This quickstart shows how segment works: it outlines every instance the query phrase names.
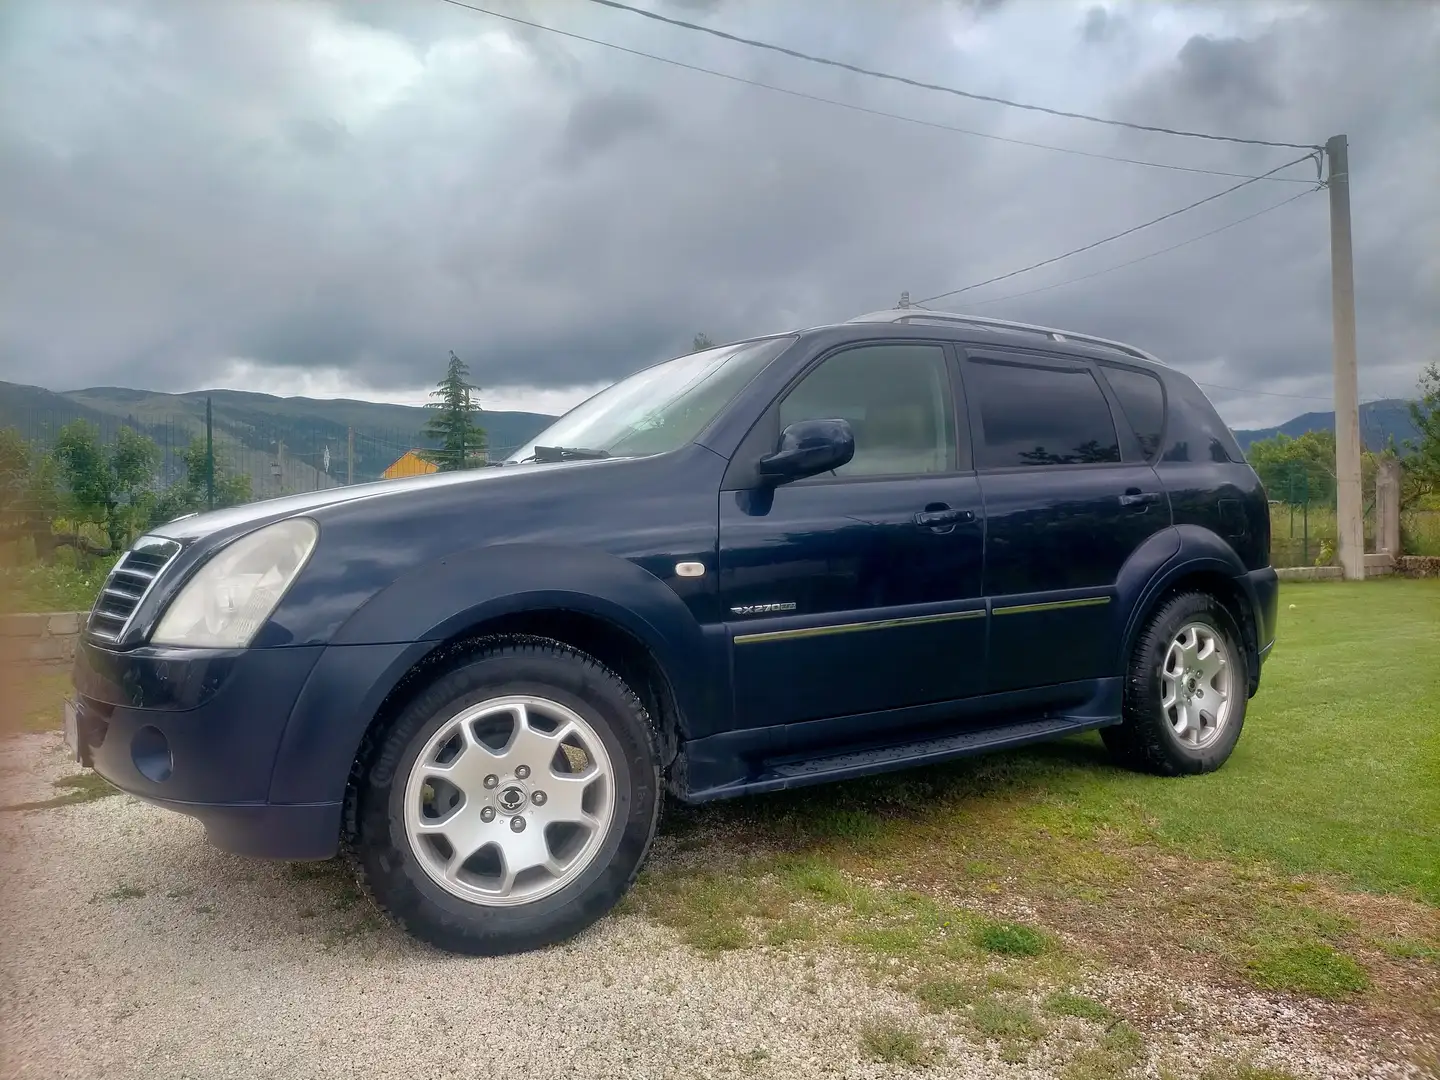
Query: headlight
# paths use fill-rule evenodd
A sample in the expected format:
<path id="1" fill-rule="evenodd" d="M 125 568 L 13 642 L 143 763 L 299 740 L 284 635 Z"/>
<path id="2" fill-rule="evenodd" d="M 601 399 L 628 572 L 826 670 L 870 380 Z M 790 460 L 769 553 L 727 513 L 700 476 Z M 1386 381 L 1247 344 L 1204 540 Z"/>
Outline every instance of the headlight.
<path id="1" fill-rule="evenodd" d="M 233 542 L 208 560 L 170 603 L 151 638 L 153 644 L 196 647 L 241 648 L 247 646 L 275 608 L 308 559 L 318 538 L 318 527 L 309 519 L 295 518 L 268 525 Z"/>

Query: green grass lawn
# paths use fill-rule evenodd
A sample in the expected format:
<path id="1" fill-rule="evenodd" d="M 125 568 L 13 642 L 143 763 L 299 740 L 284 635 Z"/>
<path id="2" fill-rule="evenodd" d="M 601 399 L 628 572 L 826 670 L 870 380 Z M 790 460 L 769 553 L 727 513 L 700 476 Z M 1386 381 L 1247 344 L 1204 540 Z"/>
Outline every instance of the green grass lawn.
<path id="1" fill-rule="evenodd" d="M 819 942 L 848 951 L 864 971 L 930 1010 L 952 1013 L 1015 1060 L 1056 1021 L 1034 1013 L 1033 1001 L 1046 1000 L 1046 1014 L 1104 1018 L 1108 1007 L 1080 993 L 1087 973 L 1119 967 L 1351 1003 L 1419 1031 L 1440 1023 L 1440 582 L 1399 580 L 1282 586 L 1279 637 L 1233 758 L 1217 773 L 1174 780 L 1115 768 L 1093 734 L 1009 753 L 713 806 L 675 809 L 667 818 L 665 842 L 624 906 L 673 928 L 683 941 L 706 953 L 749 948 L 806 949 Z M 1065 1076 L 1106 1079 L 1129 1074 L 1140 1053 L 1135 1028 L 1075 1051 Z"/>
<path id="2" fill-rule="evenodd" d="M 0 568 L 0 613 L 35 612 L 89 611 L 117 557 L 112 557 L 65 559 L 52 564 L 34 564 L 29 566 Z"/>
<path id="3" fill-rule="evenodd" d="M 1362 583 L 1312 583 L 1282 586 L 1278 642 L 1265 666 L 1260 692 L 1249 704 L 1243 735 L 1231 759 L 1217 773 L 1179 779 L 1154 777 L 1113 767 L 1095 735 L 941 766 L 741 802 L 733 807 L 681 812 L 682 817 L 732 814 L 761 823 L 770 834 L 799 842 L 904 835 L 898 823 L 929 824 L 982 858 L 985 836 L 1022 825 L 1077 838 L 1112 832 L 1138 842 L 1157 842 L 1184 855 L 1266 861 L 1287 874 L 1324 874 L 1361 889 L 1403 893 L 1440 906 L 1440 581 L 1389 579 Z"/>
<path id="4" fill-rule="evenodd" d="M 1392 579 L 1350 584 L 1324 583 L 1283 586 L 1277 646 L 1264 668 L 1260 693 L 1250 703 L 1243 735 L 1228 765 L 1209 776 L 1175 781 L 1100 771 L 1069 779 L 1074 785 L 1062 802 L 1098 819 L 1143 819 L 1158 837 L 1196 853 L 1267 859 L 1286 872 L 1332 874 L 1369 890 L 1407 892 L 1440 906 L 1440 581 Z"/>

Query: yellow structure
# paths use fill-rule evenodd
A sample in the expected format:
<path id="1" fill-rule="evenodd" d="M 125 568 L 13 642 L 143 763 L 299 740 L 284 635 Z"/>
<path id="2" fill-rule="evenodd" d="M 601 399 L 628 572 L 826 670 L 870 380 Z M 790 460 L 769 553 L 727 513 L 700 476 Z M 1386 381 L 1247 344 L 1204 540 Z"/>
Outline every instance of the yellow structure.
<path id="1" fill-rule="evenodd" d="M 420 457 L 420 451 L 411 449 L 398 459 L 382 473 L 382 479 L 390 479 L 423 475 L 436 472 L 438 467 L 433 463 L 426 461 Z"/>

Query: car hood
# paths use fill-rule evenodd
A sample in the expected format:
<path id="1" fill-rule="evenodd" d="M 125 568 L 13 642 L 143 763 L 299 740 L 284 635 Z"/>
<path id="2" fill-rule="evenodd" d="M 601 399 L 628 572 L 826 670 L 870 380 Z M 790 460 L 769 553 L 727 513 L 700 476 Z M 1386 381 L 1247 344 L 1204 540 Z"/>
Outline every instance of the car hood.
<path id="1" fill-rule="evenodd" d="M 496 487 L 533 482 L 539 474 L 618 463 L 628 459 L 608 459 L 515 465 L 429 474 L 423 476 L 373 482 L 267 499 L 230 508 L 185 516 L 149 530 L 147 535 L 164 537 L 186 542 L 221 533 L 236 533 L 296 515 L 309 513 L 361 500 L 415 498 L 445 487 Z"/>

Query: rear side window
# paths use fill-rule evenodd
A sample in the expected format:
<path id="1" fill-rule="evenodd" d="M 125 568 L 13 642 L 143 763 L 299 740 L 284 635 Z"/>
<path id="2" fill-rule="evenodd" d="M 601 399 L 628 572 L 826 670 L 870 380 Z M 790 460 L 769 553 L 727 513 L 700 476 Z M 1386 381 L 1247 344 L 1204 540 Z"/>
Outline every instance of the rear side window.
<path id="1" fill-rule="evenodd" d="M 1164 394 L 1159 379 L 1148 373 L 1137 370 L 1105 366 L 1102 370 L 1136 435 L 1147 460 L 1152 460 L 1159 454 L 1164 425 Z"/>
<path id="2" fill-rule="evenodd" d="M 976 442 L 977 465 L 983 470 L 1023 466 L 1056 466 L 1119 462 L 1121 455 L 1115 426 L 1106 397 L 1089 369 L 1079 367 L 1062 368 L 974 358 L 966 364 L 966 392 L 976 400 L 983 430 Z"/>

